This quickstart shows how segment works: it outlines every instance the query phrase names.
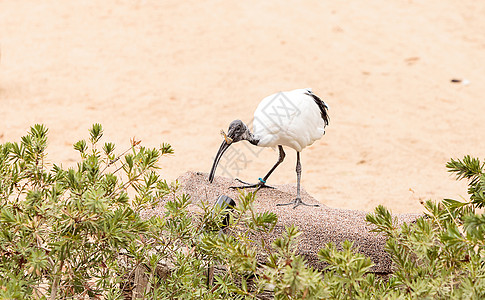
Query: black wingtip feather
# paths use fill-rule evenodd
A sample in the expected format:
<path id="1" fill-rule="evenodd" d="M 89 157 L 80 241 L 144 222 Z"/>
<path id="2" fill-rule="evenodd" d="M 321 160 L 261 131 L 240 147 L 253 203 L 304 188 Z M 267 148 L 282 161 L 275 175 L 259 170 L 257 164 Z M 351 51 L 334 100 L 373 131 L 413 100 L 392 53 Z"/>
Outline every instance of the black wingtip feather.
<path id="1" fill-rule="evenodd" d="M 306 94 L 312 97 L 318 106 L 320 110 L 322 119 L 324 120 L 325 125 L 326 127 L 329 123 L 330 117 L 329 119 L 328 111 L 328 107 L 325 102 L 312 92 L 310 91 L 309 90 Z"/>

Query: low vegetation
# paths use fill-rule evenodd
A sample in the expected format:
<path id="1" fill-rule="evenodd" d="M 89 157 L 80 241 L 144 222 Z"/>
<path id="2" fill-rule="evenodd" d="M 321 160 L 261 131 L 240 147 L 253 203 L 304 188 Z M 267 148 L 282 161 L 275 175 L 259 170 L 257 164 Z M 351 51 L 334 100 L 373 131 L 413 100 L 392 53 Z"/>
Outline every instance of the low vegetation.
<path id="1" fill-rule="evenodd" d="M 177 184 L 164 181 L 156 172 L 161 157 L 174 152 L 166 143 L 157 148 L 146 148 L 133 139 L 128 150 L 117 151 L 115 144 L 108 142 L 102 143 L 103 133 L 101 125 L 95 123 L 89 132 L 89 138 L 75 143 L 74 148 L 81 155 L 76 167 L 65 169 L 60 165 L 46 163 L 47 128 L 36 124 L 19 142 L 0 144 L 0 297 L 4 299 L 121 299 L 128 298 L 159 299 L 245 299 L 264 298 L 287 299 L 485 299 L 485 272 L 484 249 L 485 217 L 480 210 L 485 204 L 485 183 L 484 164 L 477 159 L 467 156 L 460 160 L 451 160 L 446 167 L 458 177 L 469 181 L 469 199 L 462 201 L 446 199 L 438 203 L 429 201 L 424 204 L 425 215 L 414 223 L 399 226 L 388 210 L 380 205 L 366 220 L 374 225 L 375 231 L 388 237 L 386 249 L 393 261 L 393 274 L 385 279 L 368 272 L 373 265 L 371 260 L 358 253 L 350 241 L 339 245 L 329 244 L 319 252 L 319 258 L 327 264 L 323 272 L 306 266 L 304 258 L 296 254 L 299 231 L 291 226 L 271 245 L 253 238 L 253 233 L 272 231 L 277 221 L 277 216 L 271 212 L 257 213 L 252 208 L 254 194 L 241 194 L 234 209 L 213 208 L 212 203 L 201 203 L 201 214 L 189 211 L 190 198 L 177 192 Z M 164 215 L 142 218 L 142 212 L 157 205 L 164 205 Z M 264 264 L 255 258 L 262 251 L 267 255 Z"/>

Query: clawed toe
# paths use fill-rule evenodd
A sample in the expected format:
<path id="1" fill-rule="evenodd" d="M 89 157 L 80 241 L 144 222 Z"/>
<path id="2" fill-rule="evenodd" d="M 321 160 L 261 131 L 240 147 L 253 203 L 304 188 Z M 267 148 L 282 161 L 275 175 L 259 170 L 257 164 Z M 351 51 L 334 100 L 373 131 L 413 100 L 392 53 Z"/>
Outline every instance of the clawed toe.
<path id="1" fill-rule="evenodd" d="M 294 205 L 293 208 L 294 209 L 301 205 L 313 207 L 319 207 L 319 205 L 317 204 L 309 204 L 305 203 L 300 199 L 302 198 L 296 198 L 296 199 L 290 202 L 286 203 L 280 203 L 275 205 L 277 206 L 281 206 Z"/>
<path id="2" fill-rule="evenodd" d="M 253 188 L 257 188 L 258 190 L 261 188 L 270 188 L 274 189 L 274 187 L 265 184 L 265 182 L 261 179 L 261 177 L 259 182 L 255 184 L 248 183 L 237 178 L 235 178 L 235 180 L 240 182 L 245 185 L 239 186 L 231 186 L 228 188 L 235 189 L 240 189 Z"/>
<path id="3" fill-rule="evenodd" d="M 254 185 L 247 182 L 243 181 L 238 178 L 235 178 L 235 180 L 239 182 L 249 186 L 250 185 Z"/>

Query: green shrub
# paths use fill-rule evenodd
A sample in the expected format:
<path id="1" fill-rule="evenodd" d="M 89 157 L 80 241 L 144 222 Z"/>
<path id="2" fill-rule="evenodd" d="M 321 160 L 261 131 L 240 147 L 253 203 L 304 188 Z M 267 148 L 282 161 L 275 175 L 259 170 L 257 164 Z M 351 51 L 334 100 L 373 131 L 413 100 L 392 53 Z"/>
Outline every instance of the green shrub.
<path id="1" fill-rule="evenodd" d="M 166 144 L 160 149 L 137 148 L 134 140 L 129 154 L 114 158 L 114 144 L 108 143 L 98 150 L 98 144 L 103 132 L 100 124 L 95 124 L 90 131 L 90 148 L 84 140 L 76 143 L 73 147 L 80 152 L 82 159 L 75 168 L 65 169 L 55 164 L 49 169 L 45 160 L 47 144 L 47 129 L 41 125 L 34 125 L 27 136 L 22 137 L 20 143 L 7 143 L 0 146 L 0 218 L 1 222 L 0 237 L 0 291 L 1 297 L 23 299 L 33 295 L 40 297 L 50 294 L 52 299 L 77 295 L 93 297 L 102 294 L 120 295 L 123 274 L 128 270 L 120 264 L 119 258 L 121 249 L 127 250 L 126 255 L 137 256 L 139 249 L 148 246 L 140 235 L 156 229 L 156 220 L 142 220 L 137 212 L 145 206 L 154 204 L 169 190 L 154 172 L 159 156 L 173 152 Z M 137 192 L 133 201 L 129 201 L 128 192 L 131 188 Z"/>
<path id="2" fill-rule="evenodd" d="M 190 210 L 191 198 L 177 192 L 178 183 L 167 183 L 156 173 L 160 157 L 174 152 L 169 144 L 163 144 L 157 148 L 146 148 L 133 139 L 130 148 L 117 155 L 115 143 L 101 143 L 104 133 L 100 124 L 91 127 L 89 139 L 74 143 L 74 149 L 80 153 L 80 162 L 73 168 L 65 169 L 60 165 L 50 165 L 46 160 L 47 128 L 35 124 L 19 143 L 0 144 L 0 299 L 56 299 L 73 298 L 120 299 L 131 296 L 130 289 L 141 299 L 253 299 L 257 298 L 296 299 L 480 299 L 485 297 L 485 275 L 484 246 L 485 218 L 480 210 L 485 204 L 485 185 L 484 164 L 467 156 L 462 160 L 451 160 L 447 166 L 460 179 L 469 179 L 469 200 L 461 201 L 446 199 L 439 203 L 425 202 L 425 215 L 414 223 L 399 226 L 386 208 L 379 206 L 367 218 L 377 232 L 388 237 L 386 248 L 393 262 L 393 274 L 385 278 L 369 273 L 373 263 L 355 250 L 350 241 L 339 245 L 327 244 L 319 253 L 319 258 L 327 265 L 323 272 L 307 266 L 305 259 L 297 254 L 299 230 L 291 226 L 269 246 L 258 235 L 272 231 L 277 221 L 276 215 L 270 212 L 256 213 L 253 209 L 255 194 L 240 194 L 234 209 L 213 209 L 212 204 L 201 202 L 201 214 Z M 141 213 L 157 205 L 164 205 L 163 215 L 142 218 Z"/>
<path id="3" fill-rule="evenodd" d="M 461 201 L 446 199 L 439 203 L 429 201 L 425 202 L 425 216 L 419 219 L 413 224 L 404 224 L 398 227 L 387 209 L 381 206 L 377 207 L 374 215 L 368 215 L 366 220 L 377 226 L 375 231 L 389 236 L 386 247 L 394 263 L 393 274 L 390 280 L 393 289 L 398 289 L 401 296 L 409 298 L 468 299 L 481 299 L 485 297 L 485 285 L 484 234 L 485 230 L 484 215 L 478 213 L 477 208 L 481 208 L 485 203 L 484 190 L 485 184 L 484 165 L 477 160 L 467 156 L 462 160 L 451 160 L 447 165 L 449 171 L 455 173 L 458 179 L 469 179 L 469 201 Z"/>

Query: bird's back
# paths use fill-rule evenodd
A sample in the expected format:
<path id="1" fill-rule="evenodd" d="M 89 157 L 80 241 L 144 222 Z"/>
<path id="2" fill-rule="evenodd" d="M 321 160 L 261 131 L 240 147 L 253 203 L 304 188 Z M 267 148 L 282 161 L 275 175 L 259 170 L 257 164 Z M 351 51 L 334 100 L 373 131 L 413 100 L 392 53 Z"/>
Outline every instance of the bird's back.
<path id="1" fill-rule="evenodd" d="M 322 101 L 308 89 L 299 89 L 291 91 L 277 93 L 264 98 L 258 106 L 254 114 L 253 129 L 255 136 L 260 139 L 258 146 L 269 147 L 273 147 L 279 145 L 289 146 L 299 152 L 323 136 L 325 132 L 325 127 L 328 123 L 327 105 Z"/>

